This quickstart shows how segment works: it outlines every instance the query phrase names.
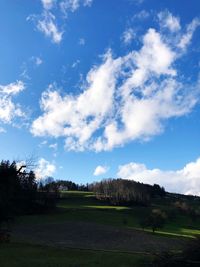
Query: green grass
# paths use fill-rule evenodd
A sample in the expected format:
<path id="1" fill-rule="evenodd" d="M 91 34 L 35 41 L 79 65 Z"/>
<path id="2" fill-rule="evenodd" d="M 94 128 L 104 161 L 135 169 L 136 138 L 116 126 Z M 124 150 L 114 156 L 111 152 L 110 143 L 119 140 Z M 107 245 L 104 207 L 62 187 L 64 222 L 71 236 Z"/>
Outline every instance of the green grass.
<path id="1" fill-rule="evenodd" d="M 151 257 L 146 255 L 114 252 L 97 251 L 74 249 L 58 249 L 51 247 L 47 247 L 25 244 L 9 243 L 11 244 L 7 244 L 1 245 L 0 250 L 0 266 L 3 267 L 45 267 L 93 267 L 97 266 L 108 267 L 113 266 L 117 267 L 144 266 L 148 266 L 151 260 Z"/>
<path id="2" fill-rule="evenodd" d="M 152 206 L 147 207 L 135 206 L 130 207 L 124 206 L 114 206 L 109 204 L 109 203 L 97 200 L 92 192 L 85 192 L 69 191 L 61 193 L 64 198 L 59 201 L 58 206 L 59 210 L 56 212 L 48 215 L 28 216 L 21 217 L 18 221 L 22 223 L 42 223 L 72 221 L 81 221 L 92 222 L 102 224 L 106 224 L 121 227 L 128 227 L 132 228 L 141 229 L 139 222 L 141 218 L 145 217 L 149 213 L 152 208 L 159 208 L 167 212 L 171 210 L 172 204 L 169 200 L 162 199 L 159 203 L 156 199 Z M 166 223 L 164 228 L 156 232 L 160 235 L 161 234 L 171 236 L 175 236 L 192 238 L 196 235 L 200 235 L 200 220 L 192 221 L 190 217 L 182 214 L 177 214 L 174 219 L 168 219 Z M 148 232 L 151 231 L 147 229 Z"/>
<path id="3" fill-rule="evenodd" d="M 169 213 L 173 207 L 173 203 L 165 199 L 161 200 L 160 202 L 156 200 L 152 205 L 147 207 L 135 206 L 113 206 L 108 203 L 97 200 L 92 192 L 69 192 L 62 192 L 62 199 L 58 202 L 57 209 L 50 214 L 42 215 L 34 215 L 18 217 L 15 222 L 23 225 L 30 224 L 35 224 L 56 223 L 70 221 L 79 222 L 83 221 L 126 228 L 131 228 L 141 230 L 139 222 L 141 218 L 144 218 L 154 208 L 159 208 Z M 99 251 L 76 249 L 63 249 L 51 247 L 41 246 L 31 244 L 13 243 L 0 245 L 0 267 L 38 267 L 42 266 L 49 267 L 80 267 L 84 266 L 90 267 L 101 266 L 105 267 L 110 266 L 120 267 L 141 266 L 149 266 L 152 257 L 142 254 L 134 254 L 110 251 Z M 195 238 L 194 237 L 200 234 L 200 220 L 192 221 L 190 217 L 179 213 L 172 219 L 168 219 L 164 228 L 154 233 L 159 236 Z M 145 229 L 149 234 L 149 239 L 151 239 L 151 229 Z M 18 241 L 13 238 L 13 241 Z"/>
<path id="4" fill-rule="evenodd" d="M 106 202 L 101 202 L 97 200 L 92 192 L 86 192 L 72 191 L 69 191 L 65 192 L 61 192 L 63 193 L 61 195 L 63 199 L 59 201 L 58 206 L 58 207 L 62 208 L 71 209 L 75 208 L 88 209 L 112 209 L 119 210 L 130 209 L 129 207 L 125 206 L 113 206 Z"/>

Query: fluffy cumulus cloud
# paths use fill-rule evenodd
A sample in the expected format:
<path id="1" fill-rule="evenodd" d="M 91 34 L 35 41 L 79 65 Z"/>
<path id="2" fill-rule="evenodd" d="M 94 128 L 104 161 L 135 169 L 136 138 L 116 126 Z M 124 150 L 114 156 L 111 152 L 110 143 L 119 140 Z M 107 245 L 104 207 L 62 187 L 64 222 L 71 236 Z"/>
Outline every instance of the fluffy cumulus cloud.
<path id="1" fill-rule="evenodd" d="M 93 174 L 94 176 L 98 176 L 104 174 L 108 171 L 108 167 L 99 165 L 99 166 L 96 167 Z"/>
<path id="2" fill-rule="evenodd" d="M 24 117 L 25 115 L 21 108 L 19 104 L 14 102 L 14 97 L 19 94 L 19 93 L 25 89 L 25 86 L 23 82 L 21 81 L 16 81 L 18 82 L 11 83 L 7 85 L 0 85 L 0 123 L 5 123 L 9 124 L 13 122 L 15 118 L 20 117 Z"/>
<path id="3" fill-rule="evenodd" d="M 169 170 L 170 171 L 164 171 L 160 169 L 149 169 L 143 164 L 133 162 L 120 166 L 117 175 L 122 178 L 126 179 L 130 179 L 144 183 L 153 184 L 155 183 L 165 187 L 167 191 L 187 194 L 200 195 L 200 157 L 195 162 L 187 163 L 182 169 L 173 171 Z"/>
<path id="4" fill-rule="evenodd" d="M 169 33 L 163 32 L 161 33 L 152 28 L 148 29 L 142 39 L 142 43 L 140 49 L 136 51 L 134 50 L 123 56 L 114 58 L 110 49 L 106 52 L 100 65 L 93 66 L 86 77 L 85 90 L 78 95 L 66 94 L 61 94 L 54 85 L 50 85 L 42 94 L 40 105 L 43 113 L 33 121 L 31 132 L 36 136 L 43 136 L 64 137 L 66 150 L 77 150 L 81 151 L 87 149 L 98 151 L 110 150 L 117 146 L 121 146 L 128 142 L 135 140 L 148 140 L 155 135 L 162 133 L 164 129 L 164 122 L 170 118 L 183 116 L 189 113 L 198 101 L 199 97 L 199 87 L 198 83 L 191 85 L 186 84 L 188 77 L 184 77 L 178 68 L 178 62 L 183 54 L 187 52 L 187 48 L 191 41 L 192 35 L 198 24 L 198 20 L 194 19 L 187 27 L 185 32 L 181 33 L 175 37 Z"/>
<path id="5" fill-rule="evenodd" d="M 35 169 L 36 179 L 41 180 L 39 179 L 43 179 L 51 176 L 55 173 L 56 169 L 56 168 L 55 164 L 51 163 L 43 158 L 41 158 L 38 162 L 37 168 Z"/>

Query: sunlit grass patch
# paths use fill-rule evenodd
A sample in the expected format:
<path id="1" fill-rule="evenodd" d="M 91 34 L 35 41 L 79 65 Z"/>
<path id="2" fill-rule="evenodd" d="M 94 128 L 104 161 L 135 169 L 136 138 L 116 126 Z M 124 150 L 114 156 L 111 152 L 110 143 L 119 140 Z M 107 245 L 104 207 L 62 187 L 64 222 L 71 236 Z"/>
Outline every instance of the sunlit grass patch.
<path id="1" fill-rule="evenodd" d="M 200 235 L 200 230 L 196 229 L 192 229 L 186 228 L 188 229 L 182 228 L 181 227 L 180 231 L 185 234 L 187 234 L 191 235 L 189 234 L 194 235 Z"/>
<path id="2" fill-rule="evenodd" d="M 86 205 L 88 206 L 84 206 L 82 207 L 97 209 L 107 209 L 122 210 L 128 210 L 132 208 L 125 206 L 115 206 L 101 205 L 95 205 L 97 206 L 93 205 Z"/>

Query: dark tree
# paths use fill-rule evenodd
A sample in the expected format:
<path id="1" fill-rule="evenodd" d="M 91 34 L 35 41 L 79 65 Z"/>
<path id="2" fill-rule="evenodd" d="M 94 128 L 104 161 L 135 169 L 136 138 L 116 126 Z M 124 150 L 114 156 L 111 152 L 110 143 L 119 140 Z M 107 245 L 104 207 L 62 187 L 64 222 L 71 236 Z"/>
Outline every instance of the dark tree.
<path id="1" fill-rule="evenodd" d="M 143 217 L 139 220 L 139 224 L 143 230 L 146 228 L 151 228 L 154 233 L 157 229 L 163 228 L 167 218 L 167 214 L 161 210 L 159 209 L 153 209 L 149 215 Z"/>

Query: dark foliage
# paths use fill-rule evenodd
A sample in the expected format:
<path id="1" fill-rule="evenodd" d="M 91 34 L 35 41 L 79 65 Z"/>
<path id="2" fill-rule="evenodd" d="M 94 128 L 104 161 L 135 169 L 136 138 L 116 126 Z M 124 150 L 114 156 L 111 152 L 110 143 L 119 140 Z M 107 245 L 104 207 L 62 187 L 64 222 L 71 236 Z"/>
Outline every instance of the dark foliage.
<path id="1" fill-rule="evenodd" d="M 57 186 L 53 184 L 48 185 L 48 184 L 38 190 L 38 186 L 36 180 L 34 172 L 32 171 L 29 172 L 21 171 L 22 169 L 18 169 L 15 162 L 10 163 L 9 161 L 1 161 L 0 166 L 0 226 L 3 224 L 8 224 L 16 215 L 32 214 L 47 210 L 53 207 L 55 207 L 55 203 L 58 196 Z"/>
<path id="2" fill-rule="evenodd" d="M 35 202 L 37 190 L 37 185 L 35 179 L 35 175 L 32 171 L 28 173 L 24 172 L 19 172 L 15 162 L 10 163 L 9 161 L 2 161 L 0 164 L 0 218 L 0 222 L 8 220 L 14 216 L 20 214 L 29 213 L 33 209 Z"/>
<path id="3" fill-rule="evenodd" d="M 163 228 L 167 218 L 167 214 L 163 211 L 160 209 L 153 209 L 150 214 L 145 217 L 141 218 L 141 221 L 140 219 L 139 223 L 142 228 L 143 229 L 147 228 L 151 228 L 153 232 L 154 232 L 159 229 Z"/>

